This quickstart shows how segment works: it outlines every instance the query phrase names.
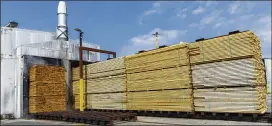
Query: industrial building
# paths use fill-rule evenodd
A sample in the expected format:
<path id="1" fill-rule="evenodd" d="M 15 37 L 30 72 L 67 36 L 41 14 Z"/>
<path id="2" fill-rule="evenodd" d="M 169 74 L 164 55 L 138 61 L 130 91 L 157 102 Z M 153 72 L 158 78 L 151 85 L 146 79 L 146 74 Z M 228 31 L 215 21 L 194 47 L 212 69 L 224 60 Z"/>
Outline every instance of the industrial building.
<path id="1" fill-rule="evenodd" d="M 59 2 L 58 13 L 59 20 L 57 28 L 57 32 L 50 32 L 31 30 L 25 29 L 21 29 L 16 26 L 12 25 L 12 22 L 6 26 L 1 27 L 1 115 L 11 115 L 17 118 L 21 118 L 27 112 L 28 96 L 27 98 L 28 87 L 27 82 L 29 65 L 30 66 L 37 64 L 43 64 L 64 66 L 66 69 L 67 80 L 67 84 L 69 84 L 69 74 L 71 74 L 71 61 L 79 61 L 79 44 L 77 40 L 68 39 L 67 33 L 66 8 L 65 2 Z M 83 61 L 92 62 L 99 61 L 100 57 L 99 53 L 89 52 L 85 51 L 83 56 Z M 83 41 L 83 47 L 90 47 L 100 49 L 99 45 L 97 45 L 86 42 Z"/>
<path id="2" fill-rule="evenodd" d="M 50 112 L 61 118 L 68 118 L 63 115 L 68 115 L 76 120 L 82 117 L 84 121 L 89 121 L 82 113 L 87 115 L 92 120 L 99 120 L 94 122 L 105 121 L 105 124 L 113 120 L 110 116 L 116 115 L 121 117 L 120 111 L 126 112 L 133 115 L 125 115 L 122 118 L 135 120 L 135 113 L 130 113 L 132 111 L 140 113 L 148 111 L 152 113 L 160 112 L 160 114 L 173 113 L 187 116 L 191 114 L 196 117 L 200 115 L 205 117 L 204 113 L 212 113 L 212 116 L 216 116 L 216 113 L 221 113 L 221 117 L 229 116 L 231 114 L 237 116 L 241 114 L 256 115 L 262 116 L 271 113 L 271 103 L 267 103 L 267 93 L 271 93 L 271 59 L 262 59 L 260 44 L 257 36 L 251 31 L 239 31 L 231 32 L 227 35 L 206 39 L 202 38 L 190 43 L 181 43 L 169 46 L 160 46 L 156 45 L 156 49 L 141 52 L 128 56 L 116 58 L 116 52 L 112 53 L 114 58 L 106 61 L 95 63 L 94 62 L 100 61 L 100 53 L 92 51 L 97 50 L 101 50 L 99 45 L 83 42 L 84 48 L 94 48 L 87 51 L 83 51 L 83 56 L 80 52 L 85 49 L 79 46 L 78 41 L 69 39 L 68 33 L 66 3 L 60 0 L 58 8 L 58 25 L 55 32 L 48 32 L 22 29 L 18 28 L 16 22 L 11 22 L 6 26 L 1 28 L 1 115 L 11 115 L 17 118 L 22 118 L 34 113 L 36 117 L 41 119 L 45 116 L 52 117 Z M 65 103 L 56 98 L 54 100 L 65 104 L 63 111 L 36 111 L 30 112 L 30 78 L 31 73 L 30 68 L 36 65 L 59 66 L 65 69 L 61 77 L 56 77 L 54 81 L 61 78 L 63 83 L 61 91 L 67 92 Z M 78 66 L 72 68 L 73 64 L 78 60 L 93 63 Z M 41 68 L 40 71 L 49 71 L 48 76 L 56 71 L 53 67 L 51 70 Z M 46 72 L 32 72 L 32 74 L 47 75 Z M 103 113 L 106 110 L 111 111 L 112 115 Z M 45 91 L 42 89 L 34 93 Z M 74 106 L 73 111 L 68 111 Z M 38 103 L 43 107 L 44 103 Z M 56 87 L 55 82 L 52 86 Z M 44 75 L 39 78 L 45 78 Z M 53 104 L 47 104 L 48 107 Z M 81 111 L 74 111 L 78 109 Z"/>

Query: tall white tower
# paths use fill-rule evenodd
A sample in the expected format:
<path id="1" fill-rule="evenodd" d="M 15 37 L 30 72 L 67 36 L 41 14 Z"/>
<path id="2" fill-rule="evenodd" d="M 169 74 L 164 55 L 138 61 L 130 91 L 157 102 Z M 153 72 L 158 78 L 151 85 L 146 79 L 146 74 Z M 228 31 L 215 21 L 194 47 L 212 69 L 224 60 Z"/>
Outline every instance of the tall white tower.
<path id="1" fill-rule="evenodd" d="M 64 1 L 60 1 L 58 5 L 58 24 L 56 32 L 57 36 L 57 38 L 55 39 L 63 40 L 67 41 L 68 39 L 68 34 L 67 19 L 67 12 L 66 3 Z"/>

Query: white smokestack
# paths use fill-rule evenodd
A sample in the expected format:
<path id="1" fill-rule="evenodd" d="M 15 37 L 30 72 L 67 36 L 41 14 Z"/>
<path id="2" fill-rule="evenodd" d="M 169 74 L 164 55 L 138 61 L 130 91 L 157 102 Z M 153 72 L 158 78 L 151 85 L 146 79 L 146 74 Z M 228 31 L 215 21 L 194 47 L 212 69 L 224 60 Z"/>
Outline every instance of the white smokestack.
<path id="1" fill-rule="evenodd" d="M 56 32 L 57 36 L 57 38 L 55 39 L 63 40 L 67 41 L 68 39 L 68 29 L 66 25 L 67 25 L 67 12 L 66 3 L 64 1 L 60 1 L 58 7 L 58 24 Z"/>

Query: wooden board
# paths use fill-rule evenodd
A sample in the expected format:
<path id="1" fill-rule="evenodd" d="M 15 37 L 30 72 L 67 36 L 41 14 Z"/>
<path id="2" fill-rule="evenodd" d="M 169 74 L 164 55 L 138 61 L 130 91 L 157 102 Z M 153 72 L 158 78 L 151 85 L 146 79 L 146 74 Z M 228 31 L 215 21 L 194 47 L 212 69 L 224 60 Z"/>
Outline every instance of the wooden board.
<path id="1" fill-rule="evenodd" d="M 255 55 L 259 58 L 261 58 L 261 50 L 260 45 L 256 35 L 249 31 L 250 32 L 245 32 L 232 35 L 229 35 L 212 39 L 191 43 L 189 44 L 190 52 L 190 62 L 193 63 L 198 63 L 216 60 L 221 59 L 231 58 L 242 57 L 246 56 Z"/>
<path id="2" fill-rule="evenodd" d="M 129 73 L 139 72 L 157 69 L 159 69 L 177 66 L 186 65 L 189 63 L 188 50 L 187 45 L 185 44 L 178 44 L 172 46 L 166 47 L 159 49 L 153 50 L 146 52 L 129 56 L 126 57 L 126 62 L 125 60 L 126 68 L 126 72 Z"/>
<path id="3" fill-rule="evenodd" d="M 255 87 L 247 87 L 227 88 L 205 89 L 194 89 L 194 101 L 195 111 L 217 112 L 228 112 L 233 113 L 237 112 L 246 113 L 263 113 L 267 110 L 265 86 Z"/>
<path id="4" fill-rule="evenodd" d="M 125 73 L 124 58 L 125 57 L 118 57 L 120 58 L 112 59 L 100 62 L 87 65 L 84 65 L 83 74 L 83 78 L 86 79 L 91 79 L 104 77 L 120 75 Z M 73 80 L 79 80 L 80 70 L 79 72 L 79 67 L 75 67 L 77 68 L 73 68 L 72 73 Z"/>
<path id="5" fill-rule="evenodd" d="M 65 111 L 66 109 L 66 88 L 65 75 L 64 68 L 62 67 L 55 66 L 35 65 L 30 68 L 30 72 L 29 74 L 30 78 L 29 89 L 29 112 L 31 113 L 44 112 L 61 111 Z"/>
<path id="6" fill-rule="evenodd" d="M 261 85 L 265 85 L 265 74 L 264 69 L 260 68 L 258 68 L 256 64 L 256 60 L 252 58 L 246 58 L 248 59 L 243 59 L 227 61 L 219 62 L 204 64 L 196 65 L 192 66 L 192 76 L 193 86 L 196 87 L 209 87 L 228 86 L 248 86 Z"/>
<path id="7" fill-rule="evenodd" d="M 73 95 L 81 94 L 80 93 L 80 86 L 79 88 L 80 84 L 79 81 L 73 81 L 72 84 L 72 91 Z M 84 84 L 83 87 L 84 85 L 83 92 L 85 92 L 85 85 L 86 85 L 88 81 L 86 80 L 83 81 Z"/>
<path id="8" fill-rule="evenodd" d="M 56 82 L 65 82 L 65 74 L 64 69 L 63 67 L 53 66 L 37 65 L 30 67 L 29 78 L 30 82 L 35 81 L 39 81 Z"/>
<path id="9" fill-rule="evenodd" d="M 190 71 L 190 67 L 188 66 L 183 66 L 181 67 L 177 67 L 165 69 L 151 71 L 143 72 L 139 73 L 127 74 L 127 90 L 129 91 L 133 91 L 152 90 L 171 89 L 184 88 L 192 88 Z"/>
<path id="10" fill-rule="evenodd" d="M 75 109 L 80 109 L 79 104 L 80 106 L 80 99 L 79 101 L 80 96 L 78 95 L 73 95 L 72 104 L 72 108 Z M 91 101 L 91 94 L 87 94 L 87 103 Z M 86 95 L 84 95 L 83 99 L 84 99 L 83 103 L 85 104 L 85 99 Z M 90 109 L 90 106 L 86 106 L 89 107 Z"/>
<path id="11" fill-rule="evenodd" d="M 161 111 L 180 111 L 189 112 L 193 111 L 192 89 L 182 89 L 180 90 L 168 90 L 156 91 L 136 92 L 128 92 L 127 95 L 128 99 L 127 104 L 128 110 L 142 110 Z"/>
<path id="12" fill-rule="evenodd" d="M 49 96 L 54 95 L 62 95 L 66 94 L 66 84 L 64 83 L 56 83 L 40 82 L 31 82 L 29 88 L 29 96 L 36 96 L 51 95 Z"/>
<path id="13" fill-rule="evenodd" d="M 90 63 L 87 67 L 87 71 L 90 73 L 97 73 L 111 71 L 122 69 L 126 68 L 125 67 L 124 62 L 124 57 L 119 57 L 117 58 L 116 58 L 100 62 L 91 64 Z"/>
<path id="14" fill-rule="evenodd" d="M 97 109 L 104 109 L 121 110 L 126 110 L 126 93 L 109 93 L 105 94 L 91 94 L 91 102 L 88 101 L 87 105 L 92 107 L 90 108 Z"/>
<path id="15" fill-rule="evenodd" d="M 58 96 L 37 96 L 29 97 L 29 111 L 30 113 L 45 112 L 61 111 L 65 111 L 66 109 L 66 96 L 64 95 L 60 95 Z"/>
<path id="16" fill-rule="evenodd" d="M 122 92 L 126 91 L 126 82 L 125 75 L 119 75 L 117 76 L 112 76 L 100 78 L 84 80 L 84 84 L 87 84 L 87 93 L 97 93 L 114 92 Z M 79 81 L 73 81 L 73 93 L 75 94 L 79 94 Z M 85 92 L 85 89 L 84 90 Z"/>

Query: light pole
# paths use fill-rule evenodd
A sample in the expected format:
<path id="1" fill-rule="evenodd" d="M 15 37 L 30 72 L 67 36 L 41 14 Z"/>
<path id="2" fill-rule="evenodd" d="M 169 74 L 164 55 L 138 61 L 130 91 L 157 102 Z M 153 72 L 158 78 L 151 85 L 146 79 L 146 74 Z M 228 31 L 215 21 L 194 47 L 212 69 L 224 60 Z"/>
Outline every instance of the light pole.
<path id="1" fill-rule="evenodd" d="M 158 35 L 161 35 L 157 32 L 154 34 L 153 34 L 156 38 L 156 43 L 155 41 L 156 47 L 157 48 L 159 48 L 158 43 Z"/>
<path id="2" fill-rule="evenodd" d="M 83 73 L 83 61 L 82 48 L 82 44 L 83 32 L 78 28 L 73 29 L 77 31 L 80 33 L 80 43 L 79 52 L 80 58 L 79 56 L 80 60 L 79 58 L 80 73 L 80 111 L 84 111 L 84 107 L 85 107 L 83 102 L 84 100 L 84 95 L 83 91 L 84 92 Z"/>

